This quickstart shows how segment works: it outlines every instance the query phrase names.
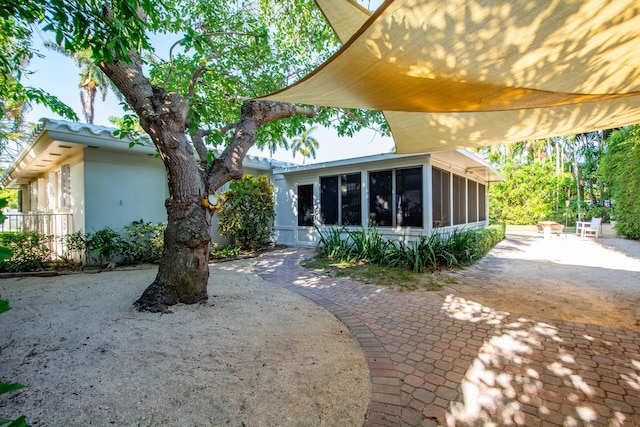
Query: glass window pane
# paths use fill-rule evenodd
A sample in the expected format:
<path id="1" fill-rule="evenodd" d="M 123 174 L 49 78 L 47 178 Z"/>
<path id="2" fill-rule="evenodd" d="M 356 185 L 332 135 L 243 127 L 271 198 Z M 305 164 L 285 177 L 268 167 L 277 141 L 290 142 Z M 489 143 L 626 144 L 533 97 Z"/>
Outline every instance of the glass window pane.
<path id="1" fill-rule="evenodd" d="M 478 221 L 477 204 L 477 182 L 469 180 L 467 182 L 468 206 L 468 213 L 467 211 L 468 218 L 468 222 L 470 223 Z"/>
<path id="2" fill-rule="evenodd" d="M 391 211 L 392 207 L 392 172 L 389 170 L 385 171 L 369 172 L 369 221 L 372 226 L 392 226 L 392 215 Z"/>
<path id="3" fill-rule="evenodd" d="M 320 178 L 320 211 L 321 217 L 320 219 L 323 224 L 330 225 L 338 225 L 338 178 L 336 175 L 331 177 L 324 177 Z"/>
<path id="4" fill-rule="evenodd" d="M 478 199 L 479 217 L 479 221 L 486 221 L 487 217 L 486 206 L 486 188 L 484 184 L 478 184 Z"/>
<path id="5" fill-rule="evenodd" d="M 448 226 L 451 225 L 450 204 L 450 173 L 436 168 L 432 168 L 432 195 L 433 203 L 432 210 L 433 222 L 432 226 L 435 228 Z"/>
<path id="6" fill-rule="evenodd" d="M 463 224 L 466 223 L 466 182 L 465 178 L 454 174 L 453 177 L 453 225 Z"/>
<path id="7" fill-rule="evenodd" d="M 360 172 L 355 174 L 343 175 L 341 177 L 341 191 L 342 225 L 362 225 L 361 192 L 361 176 Z"/>
<path id="8" fill-rule="evenodd" d="M 397 200 L 396 209 L 396 222 L 397 226 L 404 226 L 423 227 L 422 188 L 422 167 L 416 168 L 396 170 L 396 196 Z"/>
<path id="9" fill-rule="evenodd" d="M 298 226 L 313 226 L 313 185 L 311 184 L 309 185 L 302 185 L 298 186 Z"/>

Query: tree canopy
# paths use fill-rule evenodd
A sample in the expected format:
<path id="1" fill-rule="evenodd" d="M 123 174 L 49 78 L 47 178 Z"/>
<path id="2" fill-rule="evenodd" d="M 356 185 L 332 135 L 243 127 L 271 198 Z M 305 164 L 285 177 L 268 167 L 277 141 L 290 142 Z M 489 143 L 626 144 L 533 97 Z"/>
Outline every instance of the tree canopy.
<path id="1" fill-rule="evenodd" d="M 37 25 L 46 33 L 53 34 L 57 47 L 72 55 L 84 51 L 121 92 L 131 113 L 120 122 L 127 127 L 119 135 L 133 135 L 137 122 L 155 145 L 167 171 L 170 198 L 166 202 L 168 217 L 163 254 L 157 277 L 136 303 L 141 310 L 165 311 L 167 306 L 180 302 L 196 303 L 207 299 L 208 257 L 211 244 L 209 233 L 213 213 L 201 202 L 227 182 L 242 177 L 242 162 L 248 150 L 255 144 L 259 146 L 303 133 L 311 122 L 334 126 L 340 135 L 350 135 L 365 126 L 389 133 L 380 112 L 332 109 L 253 99 L 284 87 L 312 70 L 337 49 L 338 41 L 312 0 L 241 0 L 230 2 L 223 0 L 170 0 L 160 3 L 149 0 L 112 0 L 107 3 L 90 0 L 36 0 L 28 6 L 38 13 L 24 16 L 23 22 L 27 37 Z M 176 39 L 165 56 L 155 51 L 152 42 L 159 34 Z M 211 148 L 219 145 L 226 147 L 216 159 Z"/>
<path id="2" fill-rule="evenodd" d="M 181 94 L 189 103 L 188 127 L 197 149 L 200 136 L 210 145 L 228 144 L 234 124 L 239 118 L 241 105 L 245 100 L 277 90 L 301 78 L 337 50 L 339 42 L 312 1 L 243 0 L 238 2 L 189 0 L 161 2 L 116 0 L 107 7 L 101 2 L 86 0 L 74 2 L 57 1 L 46 2 L 39 0 L 44 12 L 38 19 L 54 37 L 56 43 L 67 53 L 88 52 L 95 63 L 120 61 L 131 62 L 131 51 L 140 52 L 140 61 L 144 66 L 150 83 L 168 92 Z M 389 134 L 380 112 L 323 109 L 318 111 L 312 122 L 336 127 L 341 135 L 352 135 L 364 126 Z M 295 116 L 288 119 L 264 124 L 256 136 L 256 144 L 261 147 L 284 137 L 293 137 L 302 133 L 309 125 L 309 119 L 303 116 Z M 153 45 L 160 35 L 164 39 L 173 38 L 174 42 L 168 50 L 156 51 Z"/>
<path id="3" fill-rule="evenodd" d="M 57 114 L 73 120 L 78 119 L 73 111 L 58 99 L 39 88 L 23 84 L 23 78 L 27 73 L 27 66 L 29 62 L 38 52 L 34 51 L 32 44 L 32 24 L 44 20 L 44 10 L 38 2 L 18 2 L 10 3 L 4 2 L 0 7 L 0 143 L 0 151 L 4 153 L 4 149 L 8 142 L 22 127 L 25 111 L 34 103 L 44 104 Z"/>

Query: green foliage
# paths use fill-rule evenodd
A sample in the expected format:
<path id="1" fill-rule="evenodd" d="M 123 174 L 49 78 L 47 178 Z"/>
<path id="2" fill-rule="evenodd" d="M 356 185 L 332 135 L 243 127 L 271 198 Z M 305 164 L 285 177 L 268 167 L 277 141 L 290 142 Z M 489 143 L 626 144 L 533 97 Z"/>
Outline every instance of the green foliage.
<path id="1" fill-rule="evenodd" d="M 210 258 L 215 259 L 226 259 L 233 258 L 239 255 L 243 251 L 240 247 L 232 245 L 226 246 L 220 248 L 217 244 L 213 244 L 211 251 Z"/>
<path id="2" fill-rule="evenodd" d="M 0 300 L 0 314 L 10 310 L 11 308 L 9 305 L 8 301 L 4 300 Z M 1 353 L 1 349 L 0 351 Z"/>
<path id="3" fill-rule="evenodd" d="M 375 229 L 351 231 L 345 227 L 341 228 L 330 227 L 322 230 L 318 229 L 319 237 L 319 252 L 330 260 L 337 260 L 353 263 L 364 263 L 411 270 L 417 272 L 428 270 L 433 271 L 443 268 L 449 268 L 470 264 L 480 259 L 505 236 L 505 224 L 495 224 L 478 230 L 455 230 L 449 233 L 434 233 L 428 236 L 422 236 L 416 241 L 408 242 L 400 241 L 396 242 L 389 240 L 383 236 Z"/>
<path id="4" fill-rule="evenodd" d="M 18 205 L 17 196 L 18 198 L 18 191 L 14 189 L 10 189 L 2 188 L 0 191 L 0 200 L 5 200 L 5 204 L 0 204 L 0 210 L 7 206 L 13 209 L 17 209 Z M 4 221 L 4 216 L 1 220 Z"/>
<path id="5" fill-rule="evenodd" d="M 11 249 L 11 255 L 0 264 L 0 272 L 23 272 L 77 267 L 75 259 L 78 255 L 89 265 L 103 265 L 109 262 L 116 262 L 124 264 L 157 263 L 161 258 L 164 242 L 163 235 L 166 224 L 140 221 L 133 222 L 130 226 L 126 226 L 121 233 L 108 227 L 95 232 L 86 234 L 81 231 L 63 236 L 58 243 L 64 248 L 60 259 L 53 261 L 50 246 L 54 239 L 50 236 L 45 236 L 35 232 L 10 232 L 0 233 L 0 245 L 4 245 Z M 4 249 L 0 247 L 0 262 Z"/>
<path id="6" fill-rule="evenodd" d="M 553 203 L 556 190 L 559 185 L 566 185 L 562 177 L 557 177 L 554 173 L 553 165 L 549 162 L 538 162 L 522 164 L 518 164 L 510 159 L 500 171 L 505 178 L 505 182 L 491 184 L 490 211 L 493 219 L 510 224 L 534 224 L 539 221 L 549 219 L 554 209 Z"/>
<path id="7" fill-rule="evenodd" d="M 86 263 L 91 264 L 104 264 L 110 262 L 117 262 L 123 264 L 158 263 L 163 252 L 165 223 L 146 222 L 142 220 L 132 222 L 130 226 L 125 226 L 123 231 L 119 232 L 107 227 L 92 233 L 88 233 L 84 236 L 77 234 L 68 241 L 76 251 L 85 249 L 90 256 Z"/>
<path id="8" fill-rule="evenodd" d="M 13 253 L 9 248 L 0 244 L 0 263 L 11 257 Z M 3 197 L 1 198 L 0 199 L 0 224 L 5 223 L 3 222 L 7 219 L 6 218 L 1 210 L 6 207 L 8 203 L 7 199 Z"/>
<path id="9" fill-rule="evenodd" d="M 53 96 L 38 88 L 23 85 L 21 81 L 23 77 L 28 74 L 27 67 L 29 60 L 38 53 L 33 50 L 31 42 L 33 29 L 32 24 L 40 22 L 45 18 L 44 7 L 45 1 L 29 1 L 27 2 L 4 2 L 0 9 L 0 73 L 2 77 L 0 81 L 0 111 L 2 115 L 2 124 L 0 128 L 0 144 L 5 144 L 8 133 L 20 127 L 24 110 L 31 104 L 35 103 L 47 106 L 54 112 L 73 120 L 78 120 L 73 110 Z M 11 124 L 6 122 L 11 120 Z"/>
<path id="10" fill-rule="evenodd" d="M 63 257 L 66 259 L 72 259 L 74 254 L 84 254 L 87 248 L 87 244 L 85 236 L 82 230 L 74 233 L 68 234 L 62 237 L 62 243 L 64 250 Z"/>
<path id="11" fill-rule="evenodd" d="M 271 237 L 273 220 L 275 216 L 275 204 L 273 198 L 273 189 L 267 176 L 253 177 L 245 174 L 241 179 L 232 181 L 228 190 L 221 194 L 221 208 L 219 212 L 219 230 L 222 235 L 232 240 L 243 249 L 257 249 L 266 245 Z"/>
<path id="12" fill-rule="evenodd" d="M 9 258 L 0 263 L 0 271 L 10 272 L 23 271 L 37 271 L 47 268 L 51 260 L 51 253 L 49 245 L 52 240 L 50 236 L 45 236 L 35 232 L 4 232 L 0 234 L 0 245 L 10 249 L 12 254 Z"/>
<path id="13" fill-rule="evenodd" d="M 124 237 L 127 243 L 122 255 L 125 257 L 128 263 L 159 263 L 162 254 L 164 243 L 164 232 L 166 227 L 165 223 L 144 222 L 142 219 L 138 221 L 134 221 L 131 225 L 124 227 Z"/>
<path id="14" fill-rule="evenodd" d="M 97 260 L 98 264 L 104 264 L 114 260 L 119 257 L 127 246 L 127 242 L 123 240 L 120 234 L 108 226 L 93 233 L 87 233 L 85 237 L 86 247 L 90 255 L 94 256 Z"/>
<path id="15" fill-rule="evenodd" d="M 25 420 L 24 415 L 15 420 L 0 418 L 0 426 L 3 425 L 8 424 L 8 427 L 29 427 Z M 3 381 L 0 381 L 0 394 L 10 393 L 10 392 L 24 388 L 25 386 L 21 384 L 17 383 L 7 383 Z M 0 299 L 0 314 L 1 314 L 11 309 L 8 303 L 8 301 Z M 0 355 L 2 352 L 2 348 L 0 348 Z"/>
<path id="16" fill-rule="evenodd" d="M 609 139 L 608 150 L 602 160 L 602 174 L 611 186 L 615 207 L 616 229 L 618 233 L 631 239 L 640 240 L 640 125 L 635 125 L 630 128 L 614 132 Z"/>
<path id="17" fill-rule="evenodd" d="M 613 220 L 612 215 L 613 217 L 613 208 L 608 207 L 596 206 L 589 206 L 585 204 L 584 210 L 582 210 L 583 214 L 582 213 L 582 218 L 588 220 L 592 218 L 602 218 L 603 223 L 609 223 Z"/>

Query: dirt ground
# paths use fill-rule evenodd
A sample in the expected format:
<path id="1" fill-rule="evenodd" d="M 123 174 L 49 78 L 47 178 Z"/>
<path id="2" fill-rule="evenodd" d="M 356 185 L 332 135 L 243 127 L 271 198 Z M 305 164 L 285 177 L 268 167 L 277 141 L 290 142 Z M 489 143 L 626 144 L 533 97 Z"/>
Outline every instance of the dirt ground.
<path id="1" fill-rule="evenodd" d="M 555 235 L 547 241 L 537 233 L 507 234 L 507 238 L 496 246 L 481 262 L 465 270 L 449 274 L 456 279 L 457 284 L 448 286 L 450 291 L 496 309 L 538 317 L 602 325 L 631 330 L 640 330 L 640 242 L 618 238 L 581 238 L 572 234 Z"/>
<path id="2" fill-rule="evenodd" d="M 297 295 L 262 280 L 251 272 L 252 260 L 219 263 L 211 267 L 210 300 L 206 305 L 173 307 L 174 314 L 139 313 L 131 305 L 155 276 L 156 269 L 114 271 L 95 274 L 75 274 L 44 278 L 26 277 L 0 280 L 0 294 L 14 309 L 0 315 L 0 377 L 5 381 L 22 383 L 30 387 L 0 397 L 0 418 L 16 418 L 22 414 L 34 426 L 327 426 L 362 426 L 369 401 L 370 377 L 363 353 L 344 325 L 324 309 Z"/>

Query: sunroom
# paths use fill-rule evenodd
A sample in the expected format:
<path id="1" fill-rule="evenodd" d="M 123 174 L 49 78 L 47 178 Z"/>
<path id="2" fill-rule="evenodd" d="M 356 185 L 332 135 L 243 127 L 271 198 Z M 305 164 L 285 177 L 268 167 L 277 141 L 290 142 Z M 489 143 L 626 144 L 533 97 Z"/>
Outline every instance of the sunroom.
<path id="1" fill-rule="evenodd" d="M 444 232 L 459 228 L 480 228 L 489 223 L 488 202 L 490 183 L 505 180 L 491 166 L 467 150 L 453 151 L 406 155 L 386 154 L 289 168 L 275 169 L 272 176 L 276 194 L 276 217 L 274 223 L 276 242 L 283 244 L 314 246 L 318 243 L 319 233 L 327 227 L 345 227 L 349 229 L 368 229 L 374 226 L 379 233 L 393 239 L 410 241 L 437 231 Z"/>

